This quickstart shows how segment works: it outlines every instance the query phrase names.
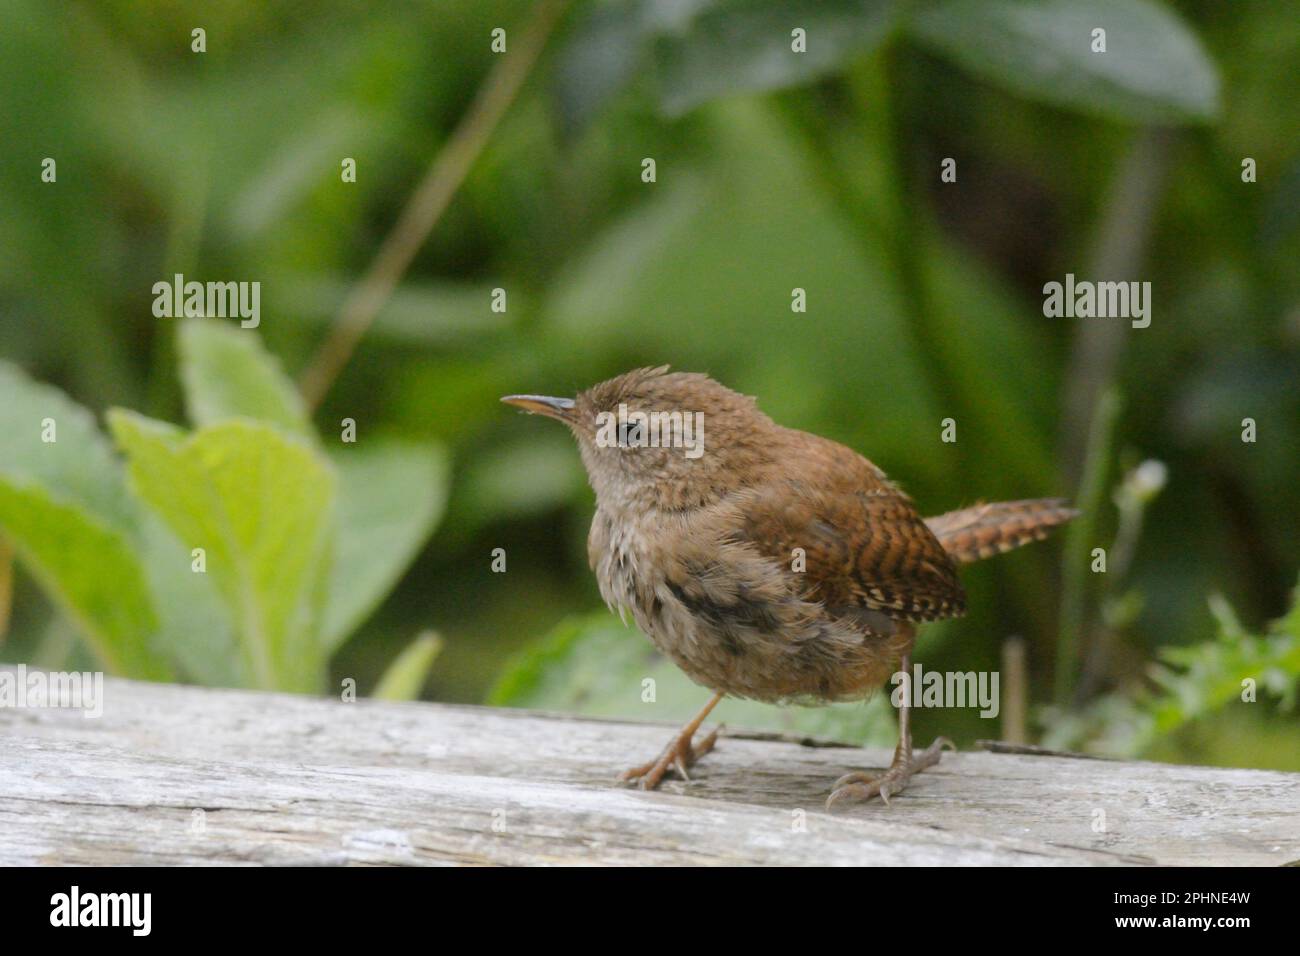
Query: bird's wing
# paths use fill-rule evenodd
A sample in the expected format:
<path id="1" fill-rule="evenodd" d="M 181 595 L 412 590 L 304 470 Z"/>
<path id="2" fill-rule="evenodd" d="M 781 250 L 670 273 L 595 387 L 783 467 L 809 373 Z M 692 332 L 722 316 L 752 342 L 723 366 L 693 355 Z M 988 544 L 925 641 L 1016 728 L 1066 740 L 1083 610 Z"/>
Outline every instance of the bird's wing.
<path id="1" fill-rule="evenodd" d="M 738 504 L 744 518 L 742 536 L 760 551 L 803 577 L 805 598 L 821 602 L 833 616 L 859 618 L 869 627 L 874 614 L 896 620 L 921 621 L 957 616 L 965 613 L 965 596 L 952 559 L 921 518 L 909 498 L 886 480 L 871 484 L 866 491 L 811 486 L 796 480 L 785 480 L 750 489 Z M 802 549 L 804 571 L 800 572 L 797 550 Z"/>

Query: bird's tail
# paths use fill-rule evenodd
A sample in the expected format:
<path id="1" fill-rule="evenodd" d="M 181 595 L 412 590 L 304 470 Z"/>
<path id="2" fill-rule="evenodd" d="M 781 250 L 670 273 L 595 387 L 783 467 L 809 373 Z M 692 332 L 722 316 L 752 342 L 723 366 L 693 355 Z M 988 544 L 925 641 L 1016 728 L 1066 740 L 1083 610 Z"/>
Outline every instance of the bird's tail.
<path id="1" fill-rule="evenodd" d="M 926 519 L 926 523 L 950 555 L 959 563 L 969 563 L 1013 549 L 1029 542 L 1046 538 L 1051 529 L 1067 522 L 1079 514 L 1061 499 L 1035 499 L 981 504 Z"/>

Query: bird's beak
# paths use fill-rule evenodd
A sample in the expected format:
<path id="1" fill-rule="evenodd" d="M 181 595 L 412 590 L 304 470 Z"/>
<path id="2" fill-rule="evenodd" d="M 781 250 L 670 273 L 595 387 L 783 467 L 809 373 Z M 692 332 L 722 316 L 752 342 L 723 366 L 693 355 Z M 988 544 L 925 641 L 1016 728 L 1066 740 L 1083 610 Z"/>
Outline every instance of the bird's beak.
<path id="1" fill-rule="evenodd" d="M 564 421 L 573 421 L 574 399 L 532 395 L 512 395 L 503 397 L 501 401 L 515 406 L 531 414 L 538 414 Z"/>

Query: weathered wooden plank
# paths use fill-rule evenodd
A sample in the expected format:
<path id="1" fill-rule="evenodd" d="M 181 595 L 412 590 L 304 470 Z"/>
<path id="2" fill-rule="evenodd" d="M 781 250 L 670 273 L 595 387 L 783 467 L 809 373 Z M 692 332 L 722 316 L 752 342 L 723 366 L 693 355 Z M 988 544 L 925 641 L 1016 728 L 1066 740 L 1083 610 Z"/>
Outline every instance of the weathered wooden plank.
<path id="1" fill-rule="evenodd" d="M 888 752 L 808 745 L 767 735 L 724 736 L 687 784 L 671 781 L 660 794 L 623 789 L 614 782 L 615 771 L 657 752 L 668 734 L 663 725 L 590 720 L 486 708 L 342 701 L 107 680 L 103 717 L 89 720 L 69 709 L 0 710 L 0 864 L 29 863 L 671 863 L 1123 865 L 1161 863 L 1278 865 L 1300 859 L 1300 774 L 984 753 L 949 754 L 888 807 L 872 802 L 830 816 L 820 809 L 831 780 L 846 770 L 886 764 Z"/>

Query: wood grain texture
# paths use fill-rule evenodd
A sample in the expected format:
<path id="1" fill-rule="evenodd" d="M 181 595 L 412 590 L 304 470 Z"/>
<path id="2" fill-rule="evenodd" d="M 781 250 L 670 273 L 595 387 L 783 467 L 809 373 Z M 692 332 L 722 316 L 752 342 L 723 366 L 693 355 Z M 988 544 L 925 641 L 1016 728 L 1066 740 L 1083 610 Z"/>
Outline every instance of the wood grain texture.
<path id="1" fill-rule="evenodd" d="M 670 781 L 657 794 L 625 789 L 614 783 L 616 772 L 657 752 L 669 733 L 665 724 L 602 721 L 475 707 L 323 699 L 109 680 L 103 717 L 89 720 L 72 710 L 0 709 L 0 864 L 907 864 L 962 865 L 1286 864 L 1300 859 L 1300 774 L 981 752 L 949 754 L 887 807 L 872 802 L 830 816 L 821 810 L 830 782 L 844 770 L 886 765 L 889 753 L 757 735 L 725 734 L 686 784 Z M 1093 832 L 1098 810 L 1105 813 L 1105 832 Z"/>

